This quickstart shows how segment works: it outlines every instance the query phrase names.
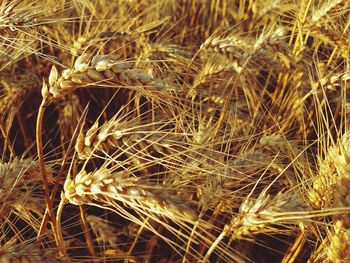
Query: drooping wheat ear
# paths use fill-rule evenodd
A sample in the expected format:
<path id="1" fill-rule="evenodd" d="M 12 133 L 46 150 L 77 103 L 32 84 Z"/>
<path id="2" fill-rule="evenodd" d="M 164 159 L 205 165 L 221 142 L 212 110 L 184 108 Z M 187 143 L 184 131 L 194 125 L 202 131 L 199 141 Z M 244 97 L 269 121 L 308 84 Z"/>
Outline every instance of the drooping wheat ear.
<path id="1" fill-rule="evenodd" d="M 323 76 L 322 76 L 312 83 L 312 86 L 315 90 L 321 87 L 331 90 L 335 90 L 339 88 L 342 84 L 342 82 L 350 80 L 350 73 L 348 72 L 333 72 L 327 75 Z M 321 65 L 321 71 L 323 73 L 322 71 L 326 71 L 325 74 L 328 74 L 326 73 L 327 71 L 325 70 L 331 70 L 324 67 L 326 66 Z"/>
<path id="2" fill-rule="evenodd" d="M 288 1 L 282 0 L 258 0 L 253 2 L 252 6 L 253 18 L 255 21 L 260 22 L 258 21 L 262 19 L 261 24 L 267 25 L 269 20 L 270 21 L 275 18 L 283 12 L 288 12 L 288 10 L 292 10 L 295 6 Z"/>
<path id="3" fill-rule="evenodd" d="M 11 209 L 15 203 L 20 201 L 20 199 L 25 198 L 34 186 L 41 181 L 40 172 L 39 168 L 38 163 L 29 159 L 15 159 L 8 163 L 0 163 L 0 216 L 6 215 Z M 51 181 L 52 179 L 51 174 L 49 171 L 49 177 Z"/>
<path id="4" fill-rule="evenodd" d="M 155 156 L 158 155 L 169 158 L 175 158 L 174 154 L 180 154 L 183 149 L 184 152 L 186 148 L 185 137 L 175 133 L 172 128 L 167 128 L 168 122 L 156 122 L 148 124 L 143 124 L 139 121 L 135 120 L 133 121 L 113 119 L 108 122 L 105 122 L 99 129 L 97 121 L 85 134 L 81 131 L 79 134 L 75 147 L 80 159 L 86 159 L 90 157 L 92 153 L 99 153 L 112 154 L 112 156 L 116 156 L 124 154 L 138 167 L 142 167 L 144 163 L 155 161 L 155 157 L 159 162 L 163 161 Z"/>
<path id="5" fill-rule="evenodd" d="M 32 229 L 38 233 L 40 227 L 40 223 L 45 213 L 46 206 L 45 205 L 45 200 L 40 196 L 34 194 L 28 193 L 26 197 L 22 198 L 19 199 L 14 205 L 14 209 L 13 214 L 25 221 L 30 225 Z M 54 235 L 53 237 L 52 232 L 48 232 L 46 233 L 51 239 L 49 240 L 54 240 Z"/>
<path id="6" fill-rule="evenodd" d="M 289 67 L 291 63 L 288 56 L 290 52 L 288 45 L 283 39 L 286 33 L 282 26 L 272 31 L 266 33 L 262 33 L 257 39 L 237 36 L 231 36 L 227 38 L 220 39 L 219 37 L 210 37 L 201 45 L 200 50 L 205 50 L 225 54 L 236 62 L 241 66 L 240 70 L 242 70 L 242 66 L 246 63 L 249 58 L 254 56 L 263 59 L 267 62 L 272 60 L 276 61 L 281 60 L 285 66 Z"/>
<path id="7" fill-rule="evenodd" d="M 330 29 L 314 25 L 306 25 L 304 30 L 308 33 L 311 33 L 317 43 L 325 43 L 325 44 L 338 49 L 340 54 L 343 58 L 347 60 L 349 55 L 348 46 L 348 40 L 341 32 L 337 32 L 338 28 L 334 28 Z"/>
<path id="8" fill-rule="evenodd" d="M 338 143 L 335 146 L 330 148 L 327 152 L 325 159 L 332 163 L 336 171 L 337 175 L 343 178 L 349 178 L 350 180 L 350 167 L 349 163 L 350 157 L 350 132 L 346 132 L 340 139 Z"/>
<path id="9" fill-rule="evenodd" d="M 350 190 L 349 192 L 350 186 L 350 177 L 348 178 L 340 178 L 340 180 L 333 186 L 334 196 L 334 207 L 337 208 L 346 208 L 350 207 Z M 344 213 L 340 215 L 334 215 L 333 217 L 335 220 L 338 219 L 342 220 L 344 227 L 349 228 L 350 230 L 350 213 L 348 212 L 349 213 Z"/>
<path id="10" fill-rule="evenodd" d="M 157 214 L 172 219 L 191 220 L 195 220 L 197 216 L 195 212 L 187 205 L 185 200 L 175 195 L 168 194 L 169 190 L 143 183 L 139 178 L 131 176 L 129 172 L 125 171 L 117 172 L 113 172 L 109 169 L 103 167 L 95 171 L 88 173 L 84 170 L 80 171 L 75 178 L 71 179 L 68 175 L 64 185 L 64 197 L 71 203 L 76 205 L 97 203 L 112 204 L 118 201 L 138 211 L 145 211 L 148 213 Z"/>
<path id="11" fill-rule="evenodd" d="M 295 196 L 286 193 L 280 192 L 275 196 L 268 195 L 264 192 L 255 200 L 248 197 L 244 200 L 239 209 L 239 214 L 231 219 L 231 222 L 225 226 L 222 232 L 208 250 L 204 258 L 206 261 L 225 236 L 231 236 L 231 240 L 236 240 L 250 238 L 257 234 L 262 233 L 280 232 L 281 230 L 272 225 L 283 224 L 295 225 L 302 221 L 302 215 L 306 215 L 308 214 L 308 209 L 302 200 Z M 302 213 L 297 217 L 294 213 Z"/>
<path id="12" fill-rule="evenodd" d="M 280 192 L 275 196 L 264 194 L 261 195 L 255 200 L 248 198 L 244 200 L 240 207 L 238 216 L 232 218 L 231 223 L 224 227 L 230 236 L 231 234 L 233 239 L 242 239 L 260 233 L 279 231 L 270 224 L 297 224 L 300 218 L 296 219 L 294 216 L 293 212 L 303 212 L 307 213 L 307 207 L 302 200 L 295 196 L 285 193 Z"/>
<path id="13" fill-rule="evenodd" d="M 105 85 L 112 84 L 135 89 L 146 94 L 155 96 L 159 91 L 168 87 L 165 81 L 155 78 L 142 69 L 134 68 L 132 62 L 119 61 L 118 58 L 112 55 L 97 55 L 91 58 L 91 57 L 85 54 L 80 56 L 75 60 L 74 67 L 70 69 L 66 69 L 62 71 L 60 76 L 55 66 L 52 67 L 49 77 L 49 87 L 43 87 L 43 97 L 50 96 L 54 98 L 62 96 L 80 87 L 95 85 Z"/>
<path id="14" fill-rule="evenodd" d="M 326 250 L 327 250 L 327 256 L 331 263 L 332 262 L 340 263 L 343 262 L 349 262 L 350 260 L 350 229 L 349 227 L 345 227 L 342 221 L 336 221 L 334 225 L 333 233 L 332 233 L 330 238 L 329 241 L 329 245 Z"/>
<path id="15" fill-rule="evenodd" d="M 118 230 L 114 228 L 110 222 L 106 220 L 96 216 L 91 215 L 87 215 L 86 219 L 88 223 L 91 227 L 97 239 L 98 243 L 103 245 L 108 244 L 111 246 L 116 246 L 118 243 L 118 237 L 121 233 L 122 232 L 118 233 Z"/>
<path id="16" fill-rule="evenodd" d="M 12 239 L 6 243 L 2 246 L 0 246 L 0 261 L 4 263 L 51 263 L 55 262 L 60 263 L 64 263 L 73 262 L 67 257 L 60 257 L 58 254 L 58 250 L 54 248 L 41 248 L 40 244 L 34 243 L 24 243 L 16 244 L 16 240 Z"/>
<path id="17" fill-rule="evenodd" d="M 260 148 L 261 147 L 266 150 L 274 153 L 279 152 L 284 156 L 286 156 L 291 159 L 292 159 L 297 156 L 301 153 L 301 150 L 296 143 L 290 141 L 286 138 L 280 133 L 267 134 L 263 133 L 265 134 L 260 138 L 258 147 Z M 302 159 L 303 156 L 298 157 Z"/>
<path id="18" fill-rule="evenodd" d="M 3 87 L 0 90 L 0 100 L 1 98 L 0 111 L 3 113 L 1 118 L 6 118 L 4 117 L 10 114 L 13 116 L 20 108 L 26 97 L 31 90 L 39 85 L 40 80 L 35 74 L 31 74 L 28 72 L 22 73 L 18 73 L 19 76 L 14 76 L 10 72 L 6 72 L 2 71 L 4 72 L 0 72 L 0 87 Z"/>
<path id="19" fill-rule="evenodd" d="M 347 2 L 343 0 L 325 0 L 322 5 L 315 10 L 314 11 L 312 14 L 310 21 L 310 23 L 317 25 L 320 25 L 322 21 L 324 21 L 326 16 L 328 15 L 330 11 L 340 5 L 344 2 Z"/>

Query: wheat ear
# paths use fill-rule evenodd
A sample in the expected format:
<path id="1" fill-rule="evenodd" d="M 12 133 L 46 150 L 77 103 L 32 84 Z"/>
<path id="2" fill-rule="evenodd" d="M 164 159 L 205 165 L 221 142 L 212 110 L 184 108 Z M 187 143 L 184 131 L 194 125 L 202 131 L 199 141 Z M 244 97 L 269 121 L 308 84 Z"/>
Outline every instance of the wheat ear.
<path id="1" fill-rule="evenodd" d="M 159 94 L 159 90 L 164 89 L 168 86 L 165 81 L 155 78 L 143 70 L 133 67 L 133 63 L 118 61 L 117 57 L 110 55 L 97 55 L 91 58 L 85 54 L 80 56 L 75 60 L 74 67 L 70 69 L 66 69 L 62 71 L 60 77 L 56 66 L 52 67 L 49 77 L 49 86 L 44 93 L 53 98 L 62 96 L 80 87 L 92 85 L 97 85 L 115 84 L 135 89 L 144 93 L 154 95 Z"/>
<path id="2" fill-rule="evenodd" d="M 75 178 L 67 177 L 64 186 L 64 197 L 71 203 L 76 205 L 87 204 L 97 202 L 108 203 L 112 203 L 119 201 L 139 211 L 143 209 L 150 213 L 164 216 L 170 218 L 185 220 L 195 220 L 197 217 L 196 213 L 187 205 L 183 199 L 177 196 L 167 194 L 167 190 L 148 185 L 142 182 L 139 178 L 131 176 L 129 172 L 125 171 L 117 172 L 111 172 L 110 169 L 103 167 L 95 171 L 87 173 L 85 170 L 80 171 Z"/>
<path id="3" fill-rule="evenodd" d="M 302 217 L 308 214 L 306 205 L 301 200 L 286 193 L 279 192 L 276 196 L 269 195 L 264 192 L 255 200 L 247 197 L 240 206 L 238 216 L 232 217 L 231 222 L 225 226 L 222 232 L 216 240 L 208 250 L 204 258 L 203 262 L 206 262 L 216 247 L 226 235 L 231 235 L 233 240 L 245 239 L 245 238 L 250 237 L 259 233 L 278 232 L 278 228 L 271 226 L 273 224 L 296 224 L 301 221 Z M 297 213 L 302 212 L 300 216 L 296 216 L 292 213 Z"/>
<path id="4" fill-rule="evenodd" d="M 0 163 L 0 215 L 1 217 L 5 215 L 9 212 L 15 204 L 19 202 L 30 192 L 32 188 L 36 186 L 41 180 L 39 167 L 38 163 L 32 160 L 28 159 L 15 159 L 7 163 Z M 48 180 L 52 181 L 51 171 L 48 167 Z"/>

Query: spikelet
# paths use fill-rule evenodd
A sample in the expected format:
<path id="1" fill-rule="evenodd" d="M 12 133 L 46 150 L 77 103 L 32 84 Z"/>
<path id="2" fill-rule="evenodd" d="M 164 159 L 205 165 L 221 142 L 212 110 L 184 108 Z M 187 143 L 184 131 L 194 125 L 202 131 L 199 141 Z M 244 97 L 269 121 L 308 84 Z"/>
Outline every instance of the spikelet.
<path id="1" fill-rule="evenodd" d="M 279 27 L 270 32 L 261 34 L 258 39 L 246 38 L 235 36 L 231 36 L 227 38 L 212 37 L 208 38 L 201 46 L 199 50 L 204 51 L 215 52 L 223 54 L 227 56 L 235 63 L 237 63 L 238 72 L 240 72 L 244 64 L 248 58 L 253 57 L 262 59 L 266 64 L 272 61 L 281 61 L 281 65 L 290 68 L 291 63 L 290 51 L 288 45 L 284 42 L 283 38 L 286 32 L 282 27 Z"/>
<path id="2" fill-rule="evenodd" d="M 164 164 L 172 158 L 179 158 L 183 151 L 186 156 L 186 146 L 188 146 L 185 136 L 175 133 L 174 129 L 170 128 L 166 128 L 170 122 L 164 121 L 147 124 L 143 124 L 135 120 L 130 121 L 124 120 L 113 119 L 99 127 L 97 122 L 85 133 L 81 130 L 78 136 L 75 148 L 80 159 L 87 159 L 92 156 L 95 156 L 102 153 L 108 156 L 117 157 L 125 154 L 135 166 L 141 170 L 146 164 L 151 165 L 157 163 Z"/>
<path id="3" fill-rule="evenodd" d="M 339 5 L 347 1 L 341 0 L 327 0 L 323 2 L 321 6 L 315 9 L 311 17 L 310 22 L 312 24 L 318 25 L 319 26 L 323 20 L 329 13 L 332 9 L 334 9 Z"/>

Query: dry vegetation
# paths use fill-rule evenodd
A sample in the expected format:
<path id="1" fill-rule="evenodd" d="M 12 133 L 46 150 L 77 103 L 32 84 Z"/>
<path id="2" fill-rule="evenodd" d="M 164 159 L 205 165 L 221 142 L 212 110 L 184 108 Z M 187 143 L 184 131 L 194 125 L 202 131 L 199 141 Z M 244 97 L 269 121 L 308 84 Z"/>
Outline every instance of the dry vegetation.
<path id="1" fill-rule="evenodd" d="M 350 137 L 349 122 L 350 96 L 348 91 L 350 47 L 350 2 L 346 0 L 114 0 L 0 0 L 0 258 L 1 262 L 233 262 L 350 262 Z"/>

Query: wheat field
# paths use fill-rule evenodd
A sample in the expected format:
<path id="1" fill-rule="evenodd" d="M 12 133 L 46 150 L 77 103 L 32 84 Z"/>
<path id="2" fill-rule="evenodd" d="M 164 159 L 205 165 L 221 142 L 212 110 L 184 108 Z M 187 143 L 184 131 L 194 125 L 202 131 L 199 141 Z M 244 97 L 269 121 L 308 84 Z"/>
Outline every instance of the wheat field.
<path id="1" fill-rule="evenodd" d="M 350 78 L 350 2 L 345 0 L 39 0 L 0 0 L 0 263 L 97 262 L 204 262 L 282 262 L 350 262 L 350 134 L 349 125 L 350 95 L 348 89 Z"/>

